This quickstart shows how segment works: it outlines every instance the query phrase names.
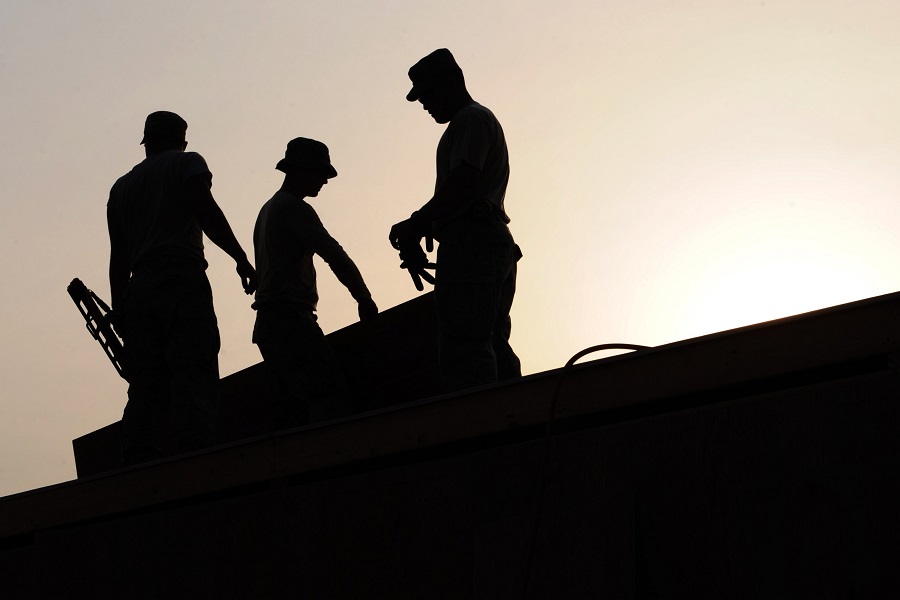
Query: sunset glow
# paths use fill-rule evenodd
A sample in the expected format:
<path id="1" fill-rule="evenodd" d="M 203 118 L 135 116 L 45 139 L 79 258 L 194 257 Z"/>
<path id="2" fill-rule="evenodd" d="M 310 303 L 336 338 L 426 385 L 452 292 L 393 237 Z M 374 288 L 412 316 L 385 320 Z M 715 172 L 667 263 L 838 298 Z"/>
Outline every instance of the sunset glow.
<path id="1" fill-rule="evenodd" d="M 259 207 L 281 183 L 274 166 L 289 139 L 301 135 L 326 141 L 339 174 L 315 201 L 319 216 L 358 264 L 380 308 L 392 307 L 417 295 L 387 239 L 389 227 L 425 202 L 434 188 L 434 149 L 442 130 L 416 105 L 406 102 L 408 66 L 435 48 L 449 46 L 464 70 L 472 96 L 498 114 L 509 144 L 512 174 L 506 202 L 514 236 L 522 248 L 512 341 L 528 374 L 555 368 L 584 347 L 612 342 L 658 345 L 893 292 L 900 286 L 896 260 L 900 252 L 900 44 L 900 4 L 889 1 L 753 1 L 527 2 L 198 1 L 140 4 L 93 0 L 71 4 L 13 1 L 0 8 L 0 73 L 5 89 L 2 126 L 8 142 L 0 149 L 2 269 L 8 289 L 3 314 L 0 495 L 74 477 L 70 440 L 119 419 L 127 391 L 88 336 L 64 289 L 74 276 L 108 297 L 105 204 L 111 183 L 144 157 L 138 143 L 145 114 L 158 109 L 176 110 L 187 119 L 189 148 L 204 154 L 214 174 L 213 191 L 246 250 Z M 221 371 L 224 376 L 260 361 L 250 338 L 254 315 L 225 254 L 208 244 L 209 269 L 222 336 Z M 327 333 L 356 321 L 355 302 L 320 262 L 320 323 Z"/>

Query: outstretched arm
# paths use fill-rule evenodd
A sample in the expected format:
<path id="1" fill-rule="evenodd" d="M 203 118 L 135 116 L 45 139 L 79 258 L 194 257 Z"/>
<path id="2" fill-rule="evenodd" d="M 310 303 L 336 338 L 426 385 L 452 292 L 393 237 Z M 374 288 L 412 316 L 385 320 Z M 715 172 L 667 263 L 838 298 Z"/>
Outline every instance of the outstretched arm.
<path id="1" fill-rule="evenodd" d="M 361 321 L 366 321 L 378 314 L 378 307 L 372 299 L 371 295 L 357 266 L 338 242 L 327 231 L 314 212 L 297 221 L 302 224 L 302 230 L 297 233 L 306 240 L 313 252 L 321 257 L 329 266 L 340 282 L 346 287 L 358 304 L 358 313 Z"/>
<path id="2" fill-rule="evenodd" d="M 237 272 L 241 280 L 243 288 L 246 294 L 251 294 L 255 292 L 257 287 L 257 277 L 256 272 L 236 238 L 224 214 L 213 197 L 206 177 L 196 176 L 188 180 L 185 184 L 188 201 L 201 228 L 210 240 L 235 260 L 237 267 Z"/>
<path id="3" fill-rule="evenodd" d="M 320 246 L 316 253 L 324 259 L 341 283 L 346 287 L 358 304 L 358 313 L 361 321 L 365 321 L 377 315 L 378 309 L 372 298 L 370 293 L 356 264 L 336 241 L 332 240 L 333 244 L 331 243 Z"/>

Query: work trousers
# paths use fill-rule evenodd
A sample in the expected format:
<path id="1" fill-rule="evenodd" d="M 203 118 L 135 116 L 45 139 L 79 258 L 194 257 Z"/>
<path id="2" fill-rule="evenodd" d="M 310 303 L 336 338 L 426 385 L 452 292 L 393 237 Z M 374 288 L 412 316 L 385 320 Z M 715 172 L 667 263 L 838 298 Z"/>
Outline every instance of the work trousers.
<path id="1" fill-rule="evenodd" d="M 510 313 L 516 288 L 517 262 L 522 255 L 506 225 L 495 214 L 479 219 L 460 219 L 445 226 L 441 231 L 437 259 L 435 293 L 438 323 L 439 365 L 445 391 L 451 391 L 491 383 L 521 376 L 520 361 L 510 345 L 511 323 Z"/>
<path id="2" fill-rule="evenodd" d="M 210 285 L 204 271 L 198 267 L 186 267 L 133 275 L 128 284 L 123 302 L 124 346 L 130 382 L 122 423 L 123 456 L 126 464 L 162 455 L 163 440 L 174 437 L 176 451 L 186 451 L 210 445 L 215 441 L 215 419 L 217 411 L 219 374 L 217 357 L 221 345 Z"/>
<path id="3" fill-rule="evenodd" d="M 285 429 L 346 416 L 353 412 L 350 392 L 334 354 L 317 322 L 317 317 L 313 312 L 301 306 L 280 304 L 259 306 L 252 338 L 260 350 L 268 374 L 274 407 L 274 429 Z"/>

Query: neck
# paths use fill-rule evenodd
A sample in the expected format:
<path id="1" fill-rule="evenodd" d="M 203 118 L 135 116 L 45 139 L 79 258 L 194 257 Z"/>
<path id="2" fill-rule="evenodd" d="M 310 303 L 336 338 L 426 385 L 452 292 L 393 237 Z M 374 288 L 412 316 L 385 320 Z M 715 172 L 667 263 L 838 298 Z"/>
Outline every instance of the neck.
<path id="1" fill-rule="evenodd" d="M 301 190 L 299 184 L 295 178 L 286 174 L 285 179 L 280 188 L 280 191 L 288 193 L 302 199 L 306 197 Z"/>
<path id="2" fill-rule="evenodd" d="M 451 113 L 454 117 L 460 110 L 474 101 L 470 94 L 469 94 L 465 88 L 462 88 L 453 96 L 450 104 L 451 108 Z"/>
<path id="3" fill-rule="evenodd" d="M 173 144 L 155 145 L 145 145 L 145 157 L 151 157 L 169 151 L 184 151 L 186 147 L 186 143 L 183 143 L 174 145 Z"/>

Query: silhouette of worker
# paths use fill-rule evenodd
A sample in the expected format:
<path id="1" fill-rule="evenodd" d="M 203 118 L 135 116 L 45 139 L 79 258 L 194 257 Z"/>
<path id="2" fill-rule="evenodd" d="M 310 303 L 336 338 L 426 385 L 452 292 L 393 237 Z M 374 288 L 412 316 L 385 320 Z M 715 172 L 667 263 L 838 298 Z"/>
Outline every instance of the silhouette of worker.
<path id="1" fill-rule="evenodd" d="M 316 312 L 318 299 L 313 254 L 320 256 L 357 301 L 359 318 L 365 321 L 375 316 L 378 310 L 358 268 L 341 246 L 326 230 L 316 212 L 305 199 L 317 196 L 328 180 L 337 176 L 324 143 L 301 137 L 289 141 L 284 157 L 275 167 L 285 174 L 282 186 L 261 209 L 254 230 L 255 259 L 261 277 L 253 307 L 257 312 L 253 338 L 263 357 L 269 376 L 275 404 L 275 429 L 282 429 L 347 415 L 352 409 L 349 391 L 333 353 L 317 321 Z"/>
<path id="2" fill-rule="evenodd" d="M 107 207 L 108 224 L 111 248 L 109 272 L 113 313 L 123 334 L 130 381 L 122 425 L 123 458 L 127 465 L 160 456 L 167 426 L 176 434 L 179 451 L 199 448 L 213 443 L 219 377 L 217 357 L 220 341 L 202 241 L 203 234 L 235 260 L 243 288 L 248 295 L 256 290 L 256 274 L 211 192 L 212 175 L 202 155 L 185 151 L 187 123 L 174 112 L 160 111 L 147 115 L 142 142 L 147 157 L 112 186 Z"/>
<path id="3" fill-rule="evenodd" d="M 438 324 L 439 362 L 444 389 L 455 390 L 521 376 L 520 362 L 509 343 L 511 328 L 510 312 L 515 291 L 517 266 L 521 253 L 508 228 L 509 220 L 504 205 L 509 173 L 508 150 L 501 125 L 491 111 L 473 100 L 466 88 L 463 73 L 448 49 L 439 49 L 418 61 L 408 72 L 413 85 L 407 97 L 410 102 L 418 101 L 438 124 L 448 124 L 437 146 L 437 174 L 434 196 L 408 219 L 394 225 L 390 231 L 390 243 L 401 252 L 402 265 L 414 275 L 421 275 L 428 263 L 420 244 L 423 237 L 438 239 L 435 293 Z"/>

